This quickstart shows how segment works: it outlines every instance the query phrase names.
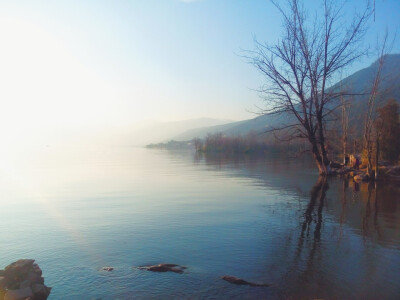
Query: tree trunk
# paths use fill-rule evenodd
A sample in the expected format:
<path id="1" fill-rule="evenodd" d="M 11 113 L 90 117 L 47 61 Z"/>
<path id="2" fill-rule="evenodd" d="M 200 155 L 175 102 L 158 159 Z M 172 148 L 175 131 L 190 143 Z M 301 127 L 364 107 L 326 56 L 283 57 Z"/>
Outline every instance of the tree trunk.
<path id="1" fill-rule="evenodd" d="M 320 147 L 320 154 L 324 172 L 324 173 L 321 174 L 328 174 L 327 170 L 327 166 L 328 166 L 330 162 L 328 158 L 325 143 L 325 138 L 324 134 L 322 118 L 321 116 L 317 116 L 318 126 L 319 141 Z"/>
<path id="2" fill-rule="evenodd" d="M 327 170 L 327 166 L 324 162 L 324 160 L 322 156 L 319 148 L 316 141 L 315 136 L 310 136 L 309 140 L 312 146 L 312 152 L 313 156 L 318 168 L 320 176 L 321 175 L 326 175 L 328 174 Z"/>
<path id="3" fill-rule="evenodd" d="M 379 163 L 380 147 L 379 136 L 377 136 L 376 141 L 376 148 L 375 165 L 375 180 L 379 179 L 378 178 L 379 166 L 378 161 Z"/>
<path id="4" fill-rule="evenodd" d="M 342 133 L 343 153 L 343 162 L 345 165 L 346 161 L 347 150 L 348 130 L 348 122 L 349 120 L 348 115 L 347 104 L 344 99 L 345 98 L 341 97 L 342 113 Z"/>
<path id="5" fill-rule="evenodd" d="M 368 142 L 367 145 L 367 173 L 370 179 L 374 177 L 373 174 L 372 157 L 372 147 L 371 142 Z"/>

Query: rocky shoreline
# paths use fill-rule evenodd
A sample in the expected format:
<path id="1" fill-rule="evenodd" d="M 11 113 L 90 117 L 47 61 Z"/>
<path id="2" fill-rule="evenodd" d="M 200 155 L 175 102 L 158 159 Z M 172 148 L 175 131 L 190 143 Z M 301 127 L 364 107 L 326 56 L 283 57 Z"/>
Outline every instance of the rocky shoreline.
<path id="1" fill-rule="evenodd" d="M 400 180 L 400 166 L 383 166 L 379 168 L 379 174 L 378 178 L 369 178 L 368 174 L 366 169 L 360 168 L 362 169 L 356 169 L 349 167 L 332 168 L 329 174 L 332 175 L 347 176 L 352 178 L 358 182 L 365 182 L 373 180 Z"/>
<path id="2" fill-rule="evenodd" d="M 51 288 L 46 286 L 44 283 L 44 279 L 42 276 L 42 271 L 33 259 L 21 259 L 14 262 L 4 268 L 4 270 L 0 270 L 0 300 L 46 300 L 50 294 Z"/>

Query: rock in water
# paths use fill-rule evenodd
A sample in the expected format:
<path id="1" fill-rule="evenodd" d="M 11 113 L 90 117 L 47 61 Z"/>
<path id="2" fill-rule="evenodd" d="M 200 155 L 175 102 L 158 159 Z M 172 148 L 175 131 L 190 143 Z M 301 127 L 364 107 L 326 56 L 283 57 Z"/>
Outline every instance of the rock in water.
<path id="1" fill-rule="evenodd" d="M 47 299 L 47 297 L 49 296 L 51 289 L 51 288 L 48 287 L 42 284 L 33 284 L 32 287 L 32 291 L 34 295 L 34 299 L 43 300 Z"/>
<path id="2" fill-rule="evenodd" d="M 107 271 L 109 272 L 114 270 L 114 267 L 111 267 L 107 266 L 109 267 L 104 267 L 100 270 Z"/>
<path id="3" fill-rule="evenodd" d="M 34 263 L 34 259 L 21 259 L 7 266 L 4 270 L 0 270 L 0 300 L 23 300 L 27 299 L 32 300 L 46 300 L 50 294 L 51 288 L 44 285 L 44 279 L 42 276 L 42 271 L 38 265 Z"/>
<path id="4" fill-rule="evenodd" d="M 243 279 L 239 278 L 238 278 L 234 276 L 224 275 L 226 276 L 222 276 L 222 279 L 233 284 L 240 285 L 247 285 L 255 287 L 266 287 L 271 286 L 268 284 L 261 284 L 257 283 L 249 282 Z"/>
<path id="5" fill-rule="evenodd" d="M 24 280 L 27 276 L 29 272 L 32 268 L 34 261 L 33 259 L 21 259 L 15 262 L 14 262 L 6 267 L 4 271 L 4 276 L 9 280 L 13 281 L 17 281 L 19 282 Z"/>
<path id="6" fill-rule="evenodd" d="M 7 286 L 6 282 L 6 278 L 4 276 L 0 276 L 0 289 L 5 288 L 6 284 Z"/>
<path id="7" fill-rule="evenodd" d="M 33 295 L 32 291 L 30 287 L 27 287 L 25 288 L 13 290 L 9 290 L 5 293 L 4 300 L 20 300 L 33 297 Z"/>
<path id="8" fill-rule="evenodd" d="M 183 273 L 186 268 L 186 267 L 175 264 L 157 264 L 159 265 L 154 265 L 138 267 L 139 269 L 143 269 L 148 271 L 157 272 L 168 272 Z"/>

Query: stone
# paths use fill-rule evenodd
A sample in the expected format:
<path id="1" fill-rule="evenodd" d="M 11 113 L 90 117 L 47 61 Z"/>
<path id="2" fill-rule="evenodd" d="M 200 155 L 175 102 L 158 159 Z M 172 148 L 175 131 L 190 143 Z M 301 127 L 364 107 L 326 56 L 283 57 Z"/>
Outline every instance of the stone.
<path id="1" fill-rule="evenodd" d="M 4 300 L 26 300 L 24 299 L 34 296 L 30 287 L 28 287 L 26 288 L 13 290 L 9 290 L 5 293 Z"/>
<path id="2" fill-rule="evenodd" d="M 348 175 L 352 176 L 354 175 L 352 169 L 348 167 L 343 167 L 345 168 L 338 169 L 337 172 L 338 175 L 343 175 L 350 174 Z"/>
<path id="3" fill-rule="evenodd" d="M 32 269 L 34 273 L 40 275 L 40 276 L 42 275 L 42 271 L 39 266 L 35 263 L 32 265 Z"/>
<path id="4" fill-rule="evenodd" d="M 354 176 L 354 180 L 357 181 L 368 181 L 369 178 L 367 174 L 363 173 L 361 173 L 359 174 Z"/>
<path id="5" fill-rule="evenodd" d="M 349 173 L 351 177 L 354 177 L 361 174 L 361 172 L 359 171 L 352 171 Z"/>
<path id="6" fill-rule="evenodd" d="M 249 282 L 243 279 L 239 278 L 238 278 L 234 276 L 225 275 L 225 276 L 220 277 L 224 280 L 230 283 L 238 285 L 246 285 L 256 287 L 266 287 L 271 286 L 268 284 L 261 284 L 257 283 Z"/>
<path id="7" fill-rule="evenodd" d="M 0 276 L 0 289 L 4 289 L 7 285 L 6 278 L 4 276 Z"/>
<path id="8" fill-rule="evenodd" d="M 23 281 L 19 284 L 19 288 L 21 289 L 23 288 L 30 287 L 31 283 L 29 280 L 25 280 Z"/>
<path id="9" fill-rule="evenodd" d="M 32 267 L 34 260 L 32 259 L 21 259 L 15 262 L 14 262 L 6 267 L 4 271 L 4 276 L 11 281 L 23 281 L 27 276 Z"/>
<path id="10" fill-rule="evenodd" d="M 0 300 L 17 300 L 21 299 L 26 300 L 45 300 L 49 295 L 51 290 L 52 289 L 44 285 L 44 279 L 42 276 L 42 271 L 38 265 L 34 263 L 34 259 L 21 259 L 7 266 L 0 277 Z"/>
<path id="11" fill-rule="evenodd" d="M 175 264 L 157 264 L 159 265 L 155 265 L 145 266 L 139 267 L 139 269 L 144 269 L 148 271 L 157 272 L 166 272 L 183 273 L 186 268 L 186 267 Z"/>
<path id="12" fill-rule="evenodd" d="M 49 295 L 52 289 L 42 284 L 33 284 L 32 286 L 33 298 L 36 300 L 46 300 Z"/>
<path id="13" fill-rule="evenodd" d="M 19 289 L 19 283 L 18 281 L 8 282 L 7 280 L 7 288 L 10 289 Z"/>
<path id="14" fill-rule="evenodd" d="M 7 270 L 14 269 L 18 269 L 20 270 L 27 269 L 27 270 L 31 268 L 35 260 L 33 259 L 21 259 L 12 263 L 5 268 L 5 272 L 7 272 Z"/>
<path id="15" fill-rule="evenodd" d="M 32 271 L 28 273 L 27 279 L 32 283 L 36 283 L 43 284 L 44 282 L 44 278 L 38 274 Z"/>
<path id="16" fill-rule="evenodd" d="M 331 168 L 333 168 L 338 169 L 342 167 L 343 166 L 339 163 L 335 162 L 332 161 L 330 164 Z"/>

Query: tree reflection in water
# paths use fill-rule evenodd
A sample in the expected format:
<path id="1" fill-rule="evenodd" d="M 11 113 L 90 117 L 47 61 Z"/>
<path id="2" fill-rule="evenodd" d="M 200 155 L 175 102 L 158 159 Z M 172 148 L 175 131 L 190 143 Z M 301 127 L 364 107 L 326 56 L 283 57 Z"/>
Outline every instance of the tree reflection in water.
<path id="1" fill-rule="evenodd" d="M 310 201 L 305 212 L 305 219 L 302 226 L 302 230 L 300 239 L 304 239 L 305 232 L 307 232 L 307 236 L 309 235 L 311 224 L 313 220 L 313 216 L 315 219 L 315 214 L 313 214 L 314 209 L 318 201 L 318 208 L 316 216 L 314 234 L 314 241 L 315 243 L 319 242 L 321 234 L 322 218 L 322 212 L 324 204 L 324 200 L 326 196 L 326 192 L 329 187 L 327 183 L 327 178 L 320 176 L 315 184 L 311 190 L 311 194 Z"/>
<path id="2" fill-rule="evenodd" d="M 272 197 L 265 201 L 266 224 L 265 237 L 260 237 L 265 242 L 264 281 L 274 282 L 284 297 L 311 299 L 316 298 L 359 299 L 398 299 L 393 295 L 400 295 L 400 286 L 397 277 L 400 261 L 400 213 L 400 185 L 391 182 L 359 183 L 345 177 L 317 177 L 308 169 L 307 160 L 289 160 L 278 155 L 267 157 L 211 155 L 198 155 L 195 160 L 196 164 L 204 163 L 210 170 L 224 172 L 225 176 L 244 178 L 258 189 L 265 189 Z"/>
<path id="3" fill-rule="evenodd" d="M 289 273 L 299 269 L 298 265 L 301 261 L 301 257 L 305 241 L 310 239 L 310 234 L 312 230 L 313 224 L 315 224 L 313 234 L 312 244 L 307 258 L 305 259 L 306 265 L 303 275 L 306 280 L 314 273 L 313 262 L 316 254 L 320 255 L 320 247 L 321 231 L 323 220 L 323 214 L 324 202 L 326 197 L 326 193 L 329 187 L 326 176 L 319 176 L 316 183 L 312 188 L 310 194 L 310 200 L 304 213 L 304 219 L 301 226 L 301 231 L 294 257 L 293 264 L 289 269 Z"/>

